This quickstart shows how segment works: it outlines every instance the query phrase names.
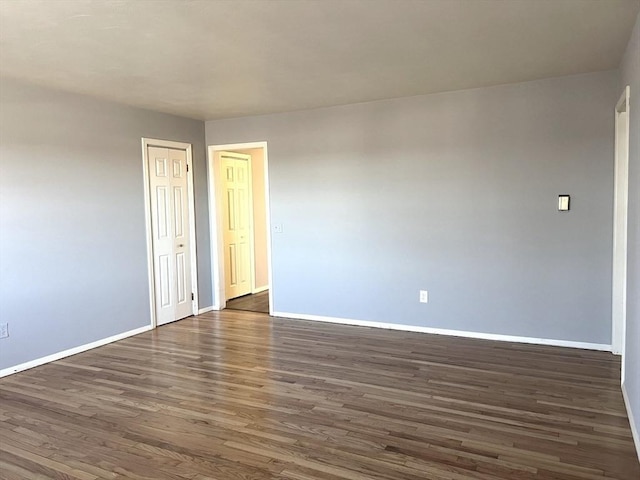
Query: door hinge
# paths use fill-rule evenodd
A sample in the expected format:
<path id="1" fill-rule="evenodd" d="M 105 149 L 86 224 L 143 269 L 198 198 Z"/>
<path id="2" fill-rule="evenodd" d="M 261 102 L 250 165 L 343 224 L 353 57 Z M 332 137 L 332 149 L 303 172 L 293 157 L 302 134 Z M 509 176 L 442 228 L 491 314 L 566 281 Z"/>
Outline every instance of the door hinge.
<path id="1" fill-rule="evenodd" d="M 187 162 L 186 167 L 186 171 L 189 172 L 189 165 Z"/>
<path id="2" fill-rule="evenodd" d="M 195 298 L 194 295 L 194 293 L 191 294 L 191 295 L 192 302 Z"/>

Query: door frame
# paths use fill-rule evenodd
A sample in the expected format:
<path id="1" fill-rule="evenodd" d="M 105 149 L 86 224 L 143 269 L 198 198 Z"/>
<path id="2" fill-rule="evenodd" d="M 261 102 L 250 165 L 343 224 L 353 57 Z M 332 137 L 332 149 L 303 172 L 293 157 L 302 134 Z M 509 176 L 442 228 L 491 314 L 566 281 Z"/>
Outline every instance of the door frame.
<path id="1" fill-rule="evenodd" d="M 150 179 L 148 159 L 148 147 L 168 148 L 186 151 L 187 175 L 187 186 L 189 221 L 189 229 L 190 239 L 189 243 L 191 276 L 191 286 L 193 295 L 192 306 L 192 315 L 197 315 L 198 309 L 197 256 L 195 222 L 195 200 L 193 174 L 192 145 L 188 143 L 142 137 L 142 152 L 144 183 L 145 219 L 146 235 L 147 259 L 149 290 L 151 328 L 157 328 L 157 323 L 155 301 L 155 281 L 153 263 L 153 243 L 150 188 Z"/>
<path id="2" fill-rule="evenodd" d="M 267 262 L 269 289 L 269 315 L 273 315 L 272 242 L 270 220 L 270 207 L 269 172 L 268 165 L 268 149 L 266 141 L 230 144 L 211 145 L 207 146 L 208 160 L 208 181 L 210 240 L 212 267 L 213 310 L 223 310 L 226 306 L 223 252 L 224 245 L 221 209 L 222 204 L 219 183 L 220 171 L 217 152 L 231 151 L 262 148 L 263 152 L 265 199 L 267 243 Z M 252 259 L 254 258 L 253 217 L 253 205 L 251 205 L 252 237 L 251 241 Z M 252 287 L 255 287 L 254 282 L 255 273 L 252 266 Z M 253 157 L 250 162 L 250 167 Z"/>
<path id="3" fill-rule="evenodd" d="M 612 352 L 624 356 L 625 350 L 626 325 L 627 271 L 628 210 L 629 144 L 629 129 L 630 87 L 626 85 L 615 107 L 614 168 L 613 254 L 612 291 Z M 621 375 L 623 383 L 625 376 L 623 358 Z M 620 121 L 621 114 L 626 114 L 626 122 Z M 626 142 L 625 148 L 620 149 L 620 142 Z"/>

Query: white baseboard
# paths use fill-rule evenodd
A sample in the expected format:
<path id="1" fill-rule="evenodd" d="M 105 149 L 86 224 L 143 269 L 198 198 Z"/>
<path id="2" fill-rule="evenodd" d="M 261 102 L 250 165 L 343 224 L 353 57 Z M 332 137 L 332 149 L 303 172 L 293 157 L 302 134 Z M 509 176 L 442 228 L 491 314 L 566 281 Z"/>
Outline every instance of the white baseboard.
<path id="1" fill-rule="evenodd" d="M 270 286 L 266 285 L 261 287 L 255 287 L 257 288 L 253 289 L 252 294 L 255 294 L 263 292 L 268 290 Z"/>
<path id="2" fill-rule="evenodd" d="M 583 349 L 606 351 L 611 351 L 611 345 L 542 338 L 526 337 L 487 333 L 455 330 L 398 324 L 320 316 L 303 314 L 280 312 L 273 312 L 271 316 L 296 319 L 318 321 L 348 325 L 388 329 L 442 335 L 520 343 L 558 346 Z"/>
<path id="3" fill-rule="evenodd" d="M 45 364 L 98 347 L 132 336 L 151 330 L 153 328 L 149 325 L 125 332 L 119 334 L 66 350 L 43 357 L 27 362 L 11 367 L 0 370 L 0 378 Z"/>
<path id="4" fill-rule="evenodd" d="M 210 306 L 198 310 L 198 315 L 200 315 L 214 310 L 214 306 Z"/>
<path id="5" fill-rule="evenodd" d="M 640 461 L 640 432 L 637 430 L 635 421 L 634 420 L 634 414 L 632 410 L 630 400 L 629 400 L 625 385 L 623 382 L 621 386 L 624 401 L 632 434 L 636 449 L 639 461 Z"/>

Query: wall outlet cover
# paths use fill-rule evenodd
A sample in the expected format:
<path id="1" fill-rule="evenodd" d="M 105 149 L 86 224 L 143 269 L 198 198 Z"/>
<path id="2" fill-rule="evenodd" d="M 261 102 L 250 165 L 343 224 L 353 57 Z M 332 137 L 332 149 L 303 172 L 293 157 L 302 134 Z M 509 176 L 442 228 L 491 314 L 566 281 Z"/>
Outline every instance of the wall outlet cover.
<path id="1" fill-rule="evenodd" d="M 421 290 L 419 293 L 419 299 L 420 303 L 428 303 L 428 291 L 424 290 Z"/>

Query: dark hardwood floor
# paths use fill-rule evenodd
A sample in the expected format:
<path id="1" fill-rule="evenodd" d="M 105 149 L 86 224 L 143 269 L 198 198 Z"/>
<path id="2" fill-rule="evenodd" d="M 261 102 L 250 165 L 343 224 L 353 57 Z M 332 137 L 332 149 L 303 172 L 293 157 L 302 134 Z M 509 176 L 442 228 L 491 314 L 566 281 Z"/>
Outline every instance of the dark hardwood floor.
<path id="1" fill-rule="evenodd" d="M 248 311 L 269 314 L 269 294 L 268 290 L 263 292 L 243 296 L 227 301 L 226 308 L 228 309 Z"/>
<path id="2" fill-rule="evenodd" d="M 208 479 L 353 480 L 550 479 L 567 480 L 613 478 L 639 480 L 640 471 L 619 386 L 619 360 L 609 353 L 516 344 L 270 318 L 262 314 L 227 310 L 189 318 L 113 344 L 0 379 L 0 478 L 5 479 Z"/>

